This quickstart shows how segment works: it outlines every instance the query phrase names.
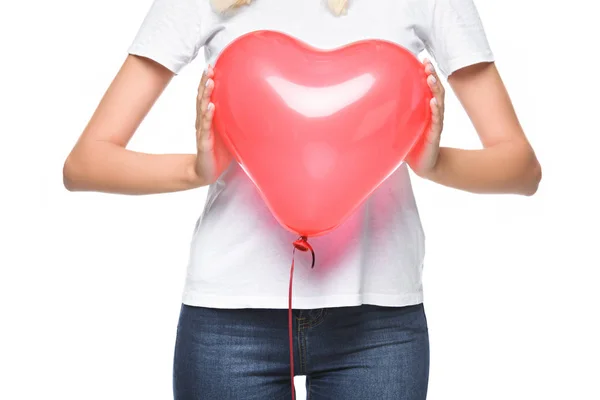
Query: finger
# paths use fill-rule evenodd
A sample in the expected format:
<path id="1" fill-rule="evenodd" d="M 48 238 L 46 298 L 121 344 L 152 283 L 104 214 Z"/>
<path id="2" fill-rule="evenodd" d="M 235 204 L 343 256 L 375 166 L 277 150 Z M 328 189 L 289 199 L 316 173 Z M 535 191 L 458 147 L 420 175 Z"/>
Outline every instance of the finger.
<path id="1" fill-rule="evenodd" d="M 198 148 L 199 152 L 204 152 L 211 151 L 214 145 L 214 137 L 212 127 L 212 123 L 214 111 L 214 105 L 211 103 L 209 103 L 205 116 L 202 122 L 201 128 L 199 132 L 197 140 Z"/>
<path id="2" fill-rule="evenodd" d="M 199 97 L 201 97 L 201 93 L 203 93 L 206 82 L 209 77 L 208 76 L 208 68 L 203 71 L 200 82 L 198 87 L 198 91 Z"/>
<path id="3" fill-rule="evenodd" d="M 427 76 L 427 82 L 434 95 L 434 96 L 438 97 L 442 94 L 441 89 L 441 84 L 440 84 L 438 79 L 435 75 L 431 74 Z M 440 100 L 439 98 L 438 101 Z"/>
<path id="4" fill-rule="evenodd" d="M 213 103 L 209 103 L 208 105 L 202 121 L 201 134 L 203 138 L 206 138 L 212 136 L 212 125 L 214 113 L 215 108 Z"/>
<path id="5" fill-rule="evenodd" d="M 445 101 L 445 92 L 443 86 L 439 81 L 434 75 L 428 75 L 427 81 L 432 93 L 438 104 L 438 106 L 441 110 L 443 112 Z"/>
<path id="6" fill-rule="evenodd" d="M 435 72 L 435 68 L 433 67 L 433 63 L 427 58 L 425 58 L 422 62 L 424 67 L 425 73 L 428 75 L 434 74 Z"/>
<path id="7" fill-rule="evenodd" d="M 432 62 L 430 60 L 426 59 L 425 64 L 425 69 L 427 74 L 429 75 L 433 75 L 436 79 L 438 81 L 439 81 L 439 77 L 437 71 L 434 66 Z"/>
<path id="8" fill-rule="evenodd" d="M 214 74 L 214 70 L 213 70 L 211 65 L 208 65 L 206 69 L 203 71 L 200 82 L 198 88 L 197 103 L 199 104 L 200 102 L 206 87 L 206 84 L 208 80 L 213 78 Z"/>
<path id="9" fill-rule="evenodd" d="M 443 97 L 444 93 L 444 88 L 440 81 L 439 75 L 436 70 L 431 61 L 426 59 L 422 62 L 425 66 L 425 71 L 427 75 L 428 84 L 430 85 L 431 89 L 438 93 L 440 93 Z M 438 98 L 438 101 L 443 100 Z"/>
<path id="10" fill-rule="evenodd" d="M 203 116 L 206 114 L 207 110 L 214 87 L 214 82 L 211 78 L 206 81 L 205 88 L 201 101 L 200 108 L 201 115 Z"/>
<path id="11" fill-rule="evenodd" d="M 211 65 L 209 64 L 203 72 L 199 85 L 198 89 L 198 93 L 202 93 L 205 87 L 207 79 L 212 79 L 214 75 L 214 71 Z"/>
<path id="12" fill-rule="evenodd" d="M 440 120 L 441 113 L 440 112 L 440 108 L 436 98 L 432 98 L 430 102 L 432 121 L 435 124 L 439 124 Z"/>
<path id="13" fill-rule="evenodd" d="M 204 87 L 205 89 L 207 78 L 208 80 L 207 70 L 205 70 L 202 75 L 198 89 L 196 100 L 196 129 L 198 129 L 198 126 L 200 122 L 199 120 L 202 114 L 201 103 L 202 105 L 202 100 L 204 93 Z"/>
<path id="14" fill-rule="evenodd" d="M 436 98 L 432 98 L 430 102 L 431 114 L 431 127 L 429 130 L 428 136 L 427 138 L 430 143 L 435 143 L 439 139 L 441 131 L 442 117 L 441 110 L 437 101 Z"/>

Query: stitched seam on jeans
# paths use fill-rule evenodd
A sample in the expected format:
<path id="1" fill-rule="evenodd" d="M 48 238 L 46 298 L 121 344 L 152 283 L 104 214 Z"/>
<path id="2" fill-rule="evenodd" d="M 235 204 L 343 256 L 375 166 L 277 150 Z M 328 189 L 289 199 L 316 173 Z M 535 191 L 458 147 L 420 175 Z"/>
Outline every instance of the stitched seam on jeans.
<path id="1" fill-rule="evenodd" d="M 303 353 L 302 360 L 302 367 L 301 369 L 303 374 L 305 375 L 306 373 L 306 366 L 307 362 L 306 357 L 307 356 L 306 351 L 306 338 L 305 334 L 303 334 L 302 343 L 303 341 L 302 349 Z"/>
<path id="2" fill-rule="evenodd" d="M 301 346 L 300 350 L 301 354 L 300 359 L 301 364 L 300 367 L 300 374 L 305 376 L 306 372 L 306 338 L 304 333 L 302 333 L 301 338 Z"/>
<path id="3" fill-rule="evenodd" d="M 297 329 L 297 343 L 299 358 L 299 364 L 300 370 L 298 371 L 301 375 L 302 373 L 303 358 L 302 343 L 302 339 L 301 337 L 302 333 L 301 327 L 299 322 Z"/>

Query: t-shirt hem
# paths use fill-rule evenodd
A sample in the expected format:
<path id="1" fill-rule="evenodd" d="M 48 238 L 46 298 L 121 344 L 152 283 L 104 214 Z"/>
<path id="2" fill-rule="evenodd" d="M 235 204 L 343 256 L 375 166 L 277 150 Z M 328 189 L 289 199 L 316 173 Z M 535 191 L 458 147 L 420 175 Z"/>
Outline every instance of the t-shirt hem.
<path id="1" fill-rule="evenodd" d="M 446 60 L 445 64 L 445 68 L 442 72 L 447 77 L 458 70 L 468 66 L 474 65 L 479 63 L 488 62 L 494 62 L 495 60 L 494 54 L 490 51 L 483 52 L 478 52 Z"/>
<path id="2" fill-rule="evenodd" d="M 176 75 L 178 75 L 183 67 L 180 63 L 173 61 L 171 57 L 168 54 L 159 52 L 155 49 L 149 49 L 143 46 L 140 46 L 136 44 L 132 44 L 127 51 L 128 54 L 144 57 L 152 60 L 159 64 L 168 69 Z"/>
<path id="3" fill-rule="evenodd" d="M 389 294 L 367 293 L 340 295 L 309 297 L 292 297 L 292 307 L 295 309 L 306 309 L 329 308 L 348 307 L 364 305 L 371 305 L 389 307 L 399 307 L 419 304 L 423 302 L 423 291 L 418 291 L 413 293 L 393 295 Z M 241 296 L 229 296 L 202 294 L 195 292 L 185 292 L 182 297 L 182 301 L 185 305 L 201 307 L 224 309 L 243 309 L 247 308 L 264 309 L 288 309 L 288 297 L 260 296 L 245 297 Z"/>

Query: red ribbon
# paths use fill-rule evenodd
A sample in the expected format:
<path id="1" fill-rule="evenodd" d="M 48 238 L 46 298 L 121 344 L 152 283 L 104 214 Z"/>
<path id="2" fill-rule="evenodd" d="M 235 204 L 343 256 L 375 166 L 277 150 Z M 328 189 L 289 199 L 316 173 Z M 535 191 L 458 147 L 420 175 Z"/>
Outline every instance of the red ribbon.
<path id="1" fill-rule="evenodd" d="M 294 248 L 293 251 L 290 273 L 289 287 L 288 304 L 288 320 L 289 342 L 290 365 L 291 383 L 292 400 L 295 400 L 294 369 L 294 359 L 293 355 L 294 351 L 293 342 L 293 328 L 292 297 L 293 279 L 295 260 L 295 254 L 297 250 L 305 252 L 310 251 L 312 256 L 312 263 L 311 268 L 314 268 L 315 262 L 315 255 L 314 250 L 311 245 L 307 241 L 307 237 L 302 236 L 293 243 Z"/>

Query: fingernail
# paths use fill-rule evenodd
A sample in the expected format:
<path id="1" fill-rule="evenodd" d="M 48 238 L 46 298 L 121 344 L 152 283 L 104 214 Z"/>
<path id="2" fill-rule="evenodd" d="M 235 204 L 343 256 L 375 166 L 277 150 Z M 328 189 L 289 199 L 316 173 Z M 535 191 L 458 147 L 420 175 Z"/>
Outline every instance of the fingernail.
<path id="1" fill-rule="evenodd" d="M 435 77 L 436 76 L 430 75 L 430 77 L 429 78 L 432 84 L 435 84 L 437 81 Z"/>
<path id="2" fill-rule="evenodd" d="M 432 103 L 435 105 L 437 105 L 437 100 L 434 96 L 434 98 L 432 98 Z"/>
<path id="3" fill-rule="evenodd" d="M 208 87 L 211 81 L 211 79 L 207 79 L 206 83 L 205 84 L 206 87 Z"/>
<path id="4" fill-rule="evenodd" d="M 212 111 L 214 109 L 214 105 L 212 102 L 208 104 L 207 109 L 207 110 Z"/>

